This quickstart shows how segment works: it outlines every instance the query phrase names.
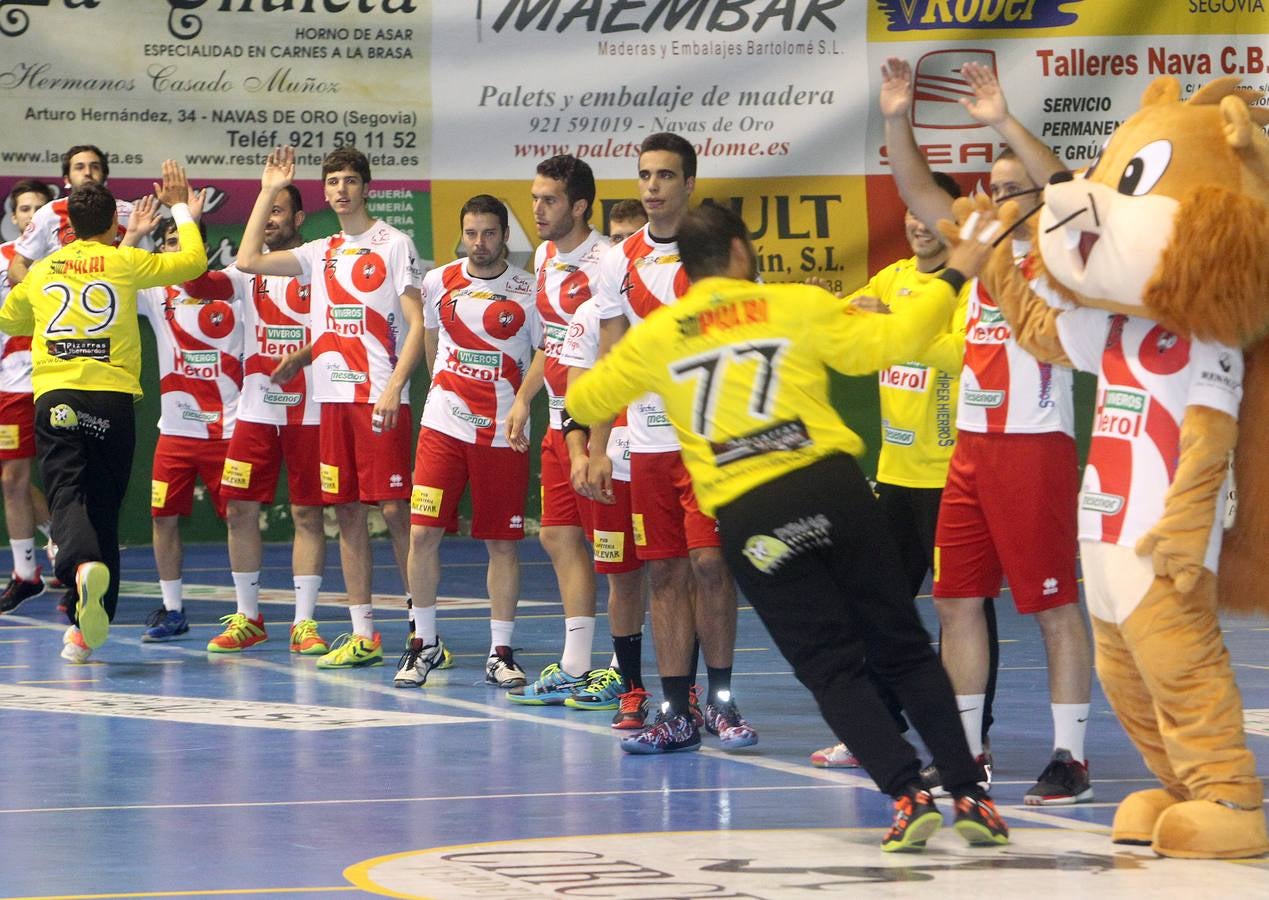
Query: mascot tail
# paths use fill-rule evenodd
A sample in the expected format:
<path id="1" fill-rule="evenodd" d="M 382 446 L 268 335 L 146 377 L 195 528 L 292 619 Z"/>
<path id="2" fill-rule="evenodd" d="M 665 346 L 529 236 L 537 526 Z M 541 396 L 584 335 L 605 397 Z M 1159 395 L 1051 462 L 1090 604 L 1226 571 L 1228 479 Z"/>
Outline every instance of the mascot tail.
<path id="1" fill-rule="evenodd" d="M 1245 351 L 1246 365 L 1243 398 L 1239 415 L 1240 434 L 1235 454 L 1234 469 L 1237 506 L 1233 526 L 1225 533 L 1219 566 L 1219 606 L 1226 612 L 1269 614 L 1269 507 L 1269 467 L 1264 459 L 1269 443 L 1269 335 L 1265 335 Z"/>

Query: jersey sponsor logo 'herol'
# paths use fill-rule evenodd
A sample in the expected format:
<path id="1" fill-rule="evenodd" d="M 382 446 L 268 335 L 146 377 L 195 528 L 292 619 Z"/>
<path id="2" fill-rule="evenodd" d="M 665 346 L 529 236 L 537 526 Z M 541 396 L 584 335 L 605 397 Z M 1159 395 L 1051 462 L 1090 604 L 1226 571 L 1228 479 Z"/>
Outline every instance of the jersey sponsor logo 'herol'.
<path id="1" fill-rule="evenodd" d="M 877 8 L 888 20 L 887 30 L 894 32 L 917 30 L 966 29 L 1056 28 L 1072 25 L 1077 21 L 1079 15 L 1068 10 L 1083 0 L 877 0 Z"/>

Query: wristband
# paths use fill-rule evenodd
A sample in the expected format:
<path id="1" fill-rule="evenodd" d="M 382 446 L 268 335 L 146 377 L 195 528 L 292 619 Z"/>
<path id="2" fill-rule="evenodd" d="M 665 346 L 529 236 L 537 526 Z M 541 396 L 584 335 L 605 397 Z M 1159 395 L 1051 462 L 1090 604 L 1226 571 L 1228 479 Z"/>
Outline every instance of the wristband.
<path id="1" fill-rule="evenodd" d="M 562 437 L 566 437 L 571 431 L 580 431 L 586 434 L 589 439 L 590 428 L 576 421 L 568 411 L 564 409 L 561 416 L 561 427 Z"/>
<path id="2" fill-rule="evenodd" d="M 968 278 L 961 272 L 954 268 L 945 268 L 939 273 L 938 278 L 946 282 L 952 289 L 954 294 L 959 294 Z"/>

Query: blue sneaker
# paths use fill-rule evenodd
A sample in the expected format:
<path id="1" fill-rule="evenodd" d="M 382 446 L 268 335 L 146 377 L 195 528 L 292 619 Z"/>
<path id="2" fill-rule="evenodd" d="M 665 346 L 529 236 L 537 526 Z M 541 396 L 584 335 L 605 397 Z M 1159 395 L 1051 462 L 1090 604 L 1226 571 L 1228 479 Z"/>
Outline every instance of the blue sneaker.
<path id="1" fill-rule="evenodd" d="M 619 672 L 612 668 L 591 670 L 587 675 L 587 683 L 564 701 L 564 705 L 571 708 L 595 710 L 614 710 L 619 708 L 619 697 L 625 690 L 624 683 Z"/>
<path id="2" fill-rule="evenodd" d="M 187 619 L 183 611 L 169 610 L 161 607 L 149 615 L 146 621 L 147 629 L 142 633 L 141 642 L 162 642 L 172 640 L 189 631 Z"/>
<path id="3" fill-rule="evenodd" d="M 524 687 L 511 690 L 507 694 L 508 699 L 515 703 L 527 705 L 561 705 L 578 690 L 586 686 L 589 673 L 576 678 L 565 672 L 558 663 L 551 663 L 543 669 L 538 680 Z"/>
<path id="4" fill-rule="evenodd" d="M 700 749 L 701 742 L 699 729 L 691 715 L 671 715 L 664 706 L 652 725 L 647 726 L 637 733 L 621 739 L 620 746 L 623 751 L 634 754 L 655 754 L 684 751 L 694 751 Z"/>

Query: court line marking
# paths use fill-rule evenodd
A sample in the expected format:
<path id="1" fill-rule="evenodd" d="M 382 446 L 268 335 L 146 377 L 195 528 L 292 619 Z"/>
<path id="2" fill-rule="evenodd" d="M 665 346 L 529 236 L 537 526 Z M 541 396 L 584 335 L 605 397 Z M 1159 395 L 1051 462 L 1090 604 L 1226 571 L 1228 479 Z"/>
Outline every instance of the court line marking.
<path id="1" fill-rule="evenodd" d="M 308 892 L 339 892 L 362 891 L 360 887 L 354 885 L 343 886 L 289 887 L 285 888 L 225 889 L 143 892 L 76 894 L 34 895 L 22 897 L 5 897 L 0 900 L 110 900 L 117 898 L 190 897 L 238 895 L 279 894 L 292 894 Z"/>

